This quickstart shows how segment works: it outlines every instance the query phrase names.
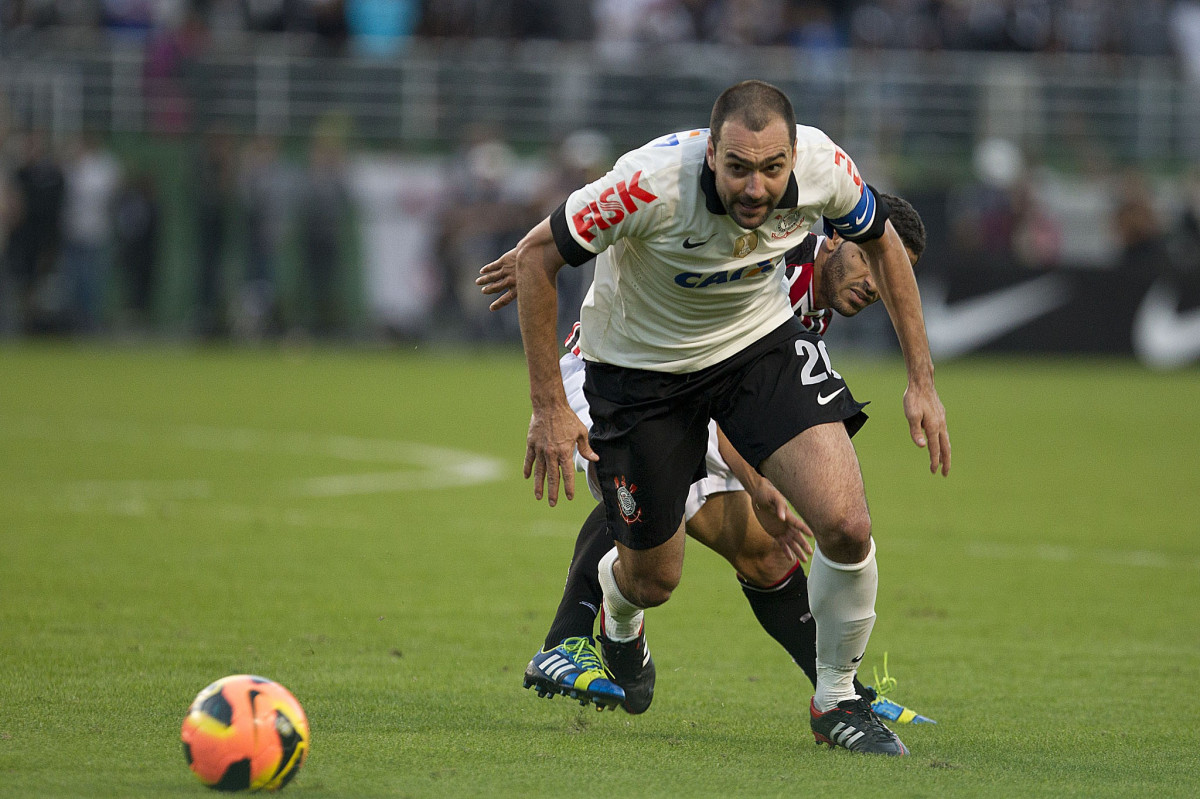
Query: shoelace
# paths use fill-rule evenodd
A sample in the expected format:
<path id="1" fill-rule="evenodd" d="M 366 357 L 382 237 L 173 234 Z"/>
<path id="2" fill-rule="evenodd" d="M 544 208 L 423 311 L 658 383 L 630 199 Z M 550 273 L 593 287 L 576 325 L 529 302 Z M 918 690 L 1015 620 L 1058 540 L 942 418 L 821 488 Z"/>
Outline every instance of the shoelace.
<path id="1" fill-rule="evenodd" d="M 606 674 L 608 673 L 595 648 L 587 637 L 575 637 L 567 639 L 560 645 L 584 671 L 600 671 Z"/>
<path id="2" fill-rule="evenodd" d="M 873 711 L 869 702 L 859 697 L 855 702 L 856 707 L 850 711 L 852 715 L 861 719 L 860 729 L 870 737 L 876 740 L 890 740 L 894 738 L 894 734 L 887 728 Z"/>
<path id="3" fill-rule="evenodd" d="M 885 699 L 886 695 L 895 690 L 898 684 L 896 679 L 889 677 L 887 663 L 887 652 L 883 654 L 884 673 L 882 679 L 879 675 L 877 667 L 873 667 L 875 683 L 873 687 L 879 699 Z"/>

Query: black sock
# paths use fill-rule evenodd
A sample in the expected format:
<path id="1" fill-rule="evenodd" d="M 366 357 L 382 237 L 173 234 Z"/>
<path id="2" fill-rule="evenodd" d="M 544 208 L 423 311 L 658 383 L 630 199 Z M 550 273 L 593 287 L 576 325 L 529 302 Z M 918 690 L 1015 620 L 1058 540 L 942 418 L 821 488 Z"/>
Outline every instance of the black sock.
<path id="1" fill-rule="evenodd" d="M 810 612 L 806 576 L 798 564 L 789 576 L 775 585 L 767 588 L 759 588 L 750 584 L 739 575 L 738 580 L 757 619 L 769 635 L 780 643 L 815 686 L 817 677 L 816 666 L 816 624 Z M 863 686 L 856 677 L 854 681 L 855 691 L 862 695 Z"/>
<path id="2" fill-rule="evenodd" d="M 598 576 L 598 566 L 601 559 L 613 546 L 613 541 L 608 532 L 604 506 L 601 502 L 591 513 L 582 526 L 577 539 L 563 595 L 543 648 L 547 650 L 569 637 L 593 635 L 595 618 L 600 609 L 603 597 Z"/>

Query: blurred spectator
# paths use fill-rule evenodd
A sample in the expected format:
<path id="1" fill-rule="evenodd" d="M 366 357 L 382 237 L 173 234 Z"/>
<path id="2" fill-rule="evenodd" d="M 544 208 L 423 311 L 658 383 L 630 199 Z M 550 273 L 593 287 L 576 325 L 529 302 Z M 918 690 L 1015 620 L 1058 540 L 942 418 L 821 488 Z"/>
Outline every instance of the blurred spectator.
<path id="1" fill-rule="evenodd" d="M 1013 269 L 1046 270 L 1060 266 L 1063 246 L 1062 225 L 1048 210 L 1039 193 L 1039 187 L 1021 149 L 1007 139 L 992 137 L 983 140 L 976 147 L 973 158 L 976 180 L 959 186 L 953 191 L 948 211 L 952 233 L 953 253 L 952 264 L 976 273 L 981 279 L 1002 283 L 1011 280 Z"/>
<path id="2" fill-rule="evenodd" d="M 1170 13 L 1170 26 L 1176 50 L 1182 62 L 1184 74 L 1193 83 L 1200 83 L 1200 0 L 1177 0 Z"/>
<path id="3" fill-rule="evenodd" d="M 144 89 L 150 128 L 153 132 L 178 134 L 190 131 L 194 123 L 197 82 L 199 78 L 196 63 L 207 47 L 209 38 L 206 22 L 196 10 L 190 8 L 180 22 L 168 21 L 151 39 L 145 48 L 143 74 Z"/>
<path id="4" fill-rule="evenodd" d="M 566 40 L 571 41 L 591 38 L 593 25 L 591 3 L 556 0 L 506 0 L 500 3 L 492 0 L 424 0 L 415 32 L 419 36 L 433 38 L 521 38 Z"/>
<path id="5" fill-rule="evenodd" d="M 235 331 L 240 337 L 256 340 L 268 334 L 281 332 L 282 321 L 279 311 L 278 264 L 288 216 L 293 177 L 279 150 L 279 142 L 275 137 L 263 135 L 253 139 L 244 149 L 238 179 L 242 213 L 245 224 L 246 267 L 234 322 Z"/>
<path id="6" fill-rule="evenodd" d="M 21 328 L 27 332 L 44 331 L 57 325 L 62 303 L 60 282 L 56 267 L 61 241 L 61 224 L 65 187 L 63 171 L 50 150 L 43 132 L 32 131 L 26 136 L 22 157 L 14 176 L 19 211 L 9 236 L 9 265 L 16 297 L 17 315 Z"/>
<path id="7" fill-rule="evenodd" d="M 1063 235 L 1060 224 L 1047 210 L 1038 196 L 1031 175 L 1026 171 L 1009 191 L 1009 201 L 1012 218 L 1012 249 L 1016 264 L 1026 269 L 1045 270 L 1059 266 L 1063 240 Z"/>
<path id="8" fill-rule="evenodd" d="M 594 0 L 592 7 L 595 20 L 596 37 L 602 46 L 616 47 L 630 43 L 663 43 L 695 40 L 696 36 L 693 17 L 682 0 Z"/>
<path id="9" fill-rule="evenodd" d="M 136 331 L 145 332 L 153 326 L 154 296 L 158 283 L 160 230 L 162 223 L 162 214 L 155 182 L 150 173 L 142 172 L 135 175 L 124 184 L 114 201 L 114 225 L 117 269 L 123 279 L 126 306 L 129 312 L 129 322 Z"/>
<path id="10" fill-rule="evenodd" d="M 128 32 L 143 34 L 149 31 L 155 23 L 156 2 L 152 0 L 100 0 L 100 17 L 104 26 L 115 32 Z"/>
<path id="11" fill-rule="evenodd" d="M 346 173 L 344 141 L 334 122 L 328 121 L 318 126 L 309 149 L 309 161 L 297 191 L 298 217 L 303 275 L 310 313 L 306 327 L 310 333 L 323 337 L 346 332 L 346 309 L 342 297 L 345 264 L 342 243 L 342 232 L 349 215 L 349 195 Z"/>
<path id="12" fill-rule="evenodd" d="M 957 188 L 949 199 L 953 257 L 948 263 L 951 267 L 968 270 L 983 281 L 994 278 L 1004 282 L 1016 263 L 1014 240 L 1017 223 L 1017 210 L 1014 200 L 1014 191 L 1021 183 L 1025 170 L 1024 156 L 1016 145 L 1004 139 L 990 138 L 979 143 L 974 154 L 975 181 Z"/>
<path id="13" fill-rule="evenodd" d="M 85 135 L 76 143 L 74 151 L 66 166 L 66 187 L 63 217 L 63 265 L 69 293 L 71 329 L 81 333 L 95 333 L 100 329 L 103 318 L 111 246 L 113 201 L 121 181 L 121 169 L 116 159 L 95 136 Z"/>
<path id="14" fill-rule="evenodd" d="M 197 155 L 189 195 L 194 203 L 197 264 L 197 307 L 194 321 L 196 333 L 205 338 L 221 337 L 226 334 L 225 294 L 223 276 L 229 229 L 228 216 L 236 197 L 236 160 L 235 143 L 231 134 L 217 127 L 210 127 L 201 138 L 201 150 Z"/>
<path id="15" fill-rule="evenodd" d="M 346 22 L 346 9 L 344 0 L 299 0 L 298 5 L 301 10 L 302 29 L 315 34 L 318 47 L 318 54 L 331 56 L 344 54 L 349 31 Z"/>
<path id="16" fill-rule="evenodd" d="M 475 23 L 477 3 L 473 0 L 425 0 L 418 31 L 419 35 L 432 38 L 467 37 L 473 35 L 477 29 Z"/>
<path id="17" fill-rule="evenodd" d="M 1124 274 L 1141 277 L 1157 275 L 1164 270 L 1170 258 L 1164 231 L 1154 206 L 1152 193 L 1145 176 L 1138 171 L 1132 169 L 1125 172 L 1120 182 L 1113 222 L 1120 249 L 1118 269 Z"/>
<path id="18" fill-rule="evenodd" d="M 704 38 L 716 42 L 733 45 L 770 45 L 782 43 L 785 32 L 783 0 L 721 0 L 710 4 L 705 14 Z"/>
<path id="19" fill-rule="evenodd" d="M 359 153 L 353 160 L 349 174 L 361 250 L 362 297 L 369 329 L 399 340 L 423 340 L 431 334 L 441 338 L 457 335 L 456 322 L 439 303 L 445 292 L 438 264 L 437 240 L 449 201 L 445 171 L 440 160 L 415 155 L 374 151 Z"/>
<path id="20" fill-rule="evenodd" d="M 613 151 L 611 140 L 597 131 L 585 129 L 573 132 L 565 138 L 557 150 L 554 168 L 535 200 L 535 216 L 539 219 L 549 216 L 566 198 L 570 192 L 602 177 L 612 165 Z M 594 276 L 595 265 L 593 260 L 575 267 L 561 269 L 558 274 L 558 329 L 560 341 L 565 339 L 578 319 L 581 305 Z"/>
<path id="21" fill-rule="evenodd" d="M 518 334 L 516 314 L 507 308 L 495 313 L 489 311 L 474 282 L 479 268 L 514 246 L 528 228 L 531 215 L 527 197 L 519 195 L 514 175 L 517 166 L 515 152 L 502 139 L 487 131 L 476 131 L 467 148 L 455 161 L 456 173 L 452 179 L 450 211 L 444 218 L 440 238 L 441 262 L 444 270 L 447 301 L 455 316 L 464 323 L 466 333 L 472 338 L 492 340 L 516 339 Z"/>
<path id="22" fill-rule="evenodd" d="M 346 17 L 354 48 L 357 53 L 373 56 L 386 57 L 399 53 L 413 32 L 417 22 L 417 0 L 346 0 Z"/>

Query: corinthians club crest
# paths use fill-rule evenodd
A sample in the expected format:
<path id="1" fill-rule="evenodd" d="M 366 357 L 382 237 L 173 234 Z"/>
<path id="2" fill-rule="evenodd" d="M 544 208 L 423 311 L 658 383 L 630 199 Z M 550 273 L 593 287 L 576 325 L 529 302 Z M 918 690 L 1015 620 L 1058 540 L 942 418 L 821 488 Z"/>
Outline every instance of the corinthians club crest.
<path id="1" fill-rule="evenodd" d="M 772 239 L 780 239 L 785 238 L 798 229 L 804 221 L 804 217 L 801 209 L 797 208 L 791 210 L 785 214 L 777 213 L 773 216 L 776 222 L 775 229 L 770 234 Z"/>
<path id="2" fill-rule="evenodd" d="M 627 524 L 632 524 L 640 520 L 641 512 L 634 494 L 637 490 L 637 486 L 631 483 L 627 486 L 624 476 L 614 478 L 614 483 L 617 488 L 617 498 L 620 512 L 622 517 Z"/>

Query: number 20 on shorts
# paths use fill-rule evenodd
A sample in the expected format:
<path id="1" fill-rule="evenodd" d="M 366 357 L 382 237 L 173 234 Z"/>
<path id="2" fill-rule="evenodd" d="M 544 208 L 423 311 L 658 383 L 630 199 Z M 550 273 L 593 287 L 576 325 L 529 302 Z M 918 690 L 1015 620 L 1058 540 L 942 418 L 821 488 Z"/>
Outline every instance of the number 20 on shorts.
<path id="1" fill-rule="evenodd" d="M 806 358 L 801 377 L 802 384 L 811 385 L 822 382 L 832 377 L 841 379 L 841 375 L 834 370 L 831 364 L 824 341 L 820 341 L 815 344 L 807 339 L 799 339 L 794 343 L 797 355 Z M 821 371 L 816 370 L 823 367 Z"/>

